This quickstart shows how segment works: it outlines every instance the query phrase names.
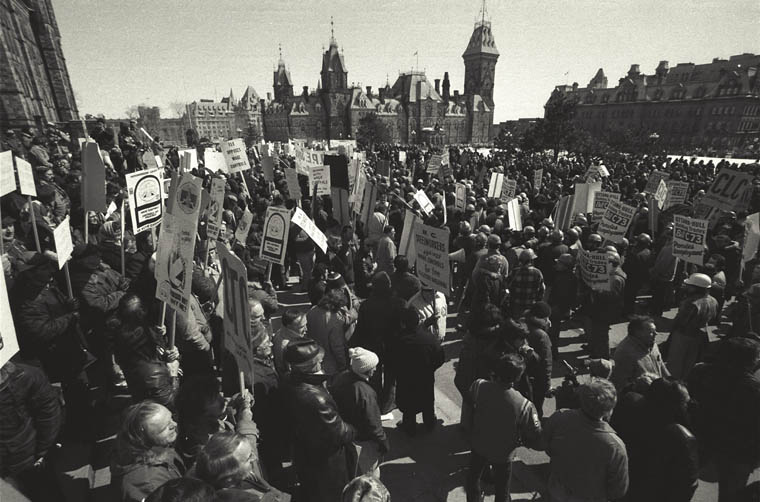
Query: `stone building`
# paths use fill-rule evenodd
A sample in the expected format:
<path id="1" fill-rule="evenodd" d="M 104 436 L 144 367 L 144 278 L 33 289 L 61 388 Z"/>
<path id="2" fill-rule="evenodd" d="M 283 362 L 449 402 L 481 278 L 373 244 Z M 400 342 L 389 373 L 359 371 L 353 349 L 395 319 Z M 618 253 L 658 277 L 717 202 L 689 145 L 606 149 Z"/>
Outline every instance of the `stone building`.
<path id="1" fill-rule="evenodd" d="M 579 89 L 578 84 L 557 86 L 554 92 L 577 100 L 575 122 L 594 135 L 601 136 L 611 130 L 628 130 L 650 135 L 667 148 L 687 150 L 696 148 L 722 150 L 758 149 L 760 138 L 760 55 L 746 53 L 725 59 L 716 58 L 709 64 L 680 63 L 671 69 L 667 61 L 661 61 L 651 76 L 641 73 L 639 64 L 633 64 L 625 77 L 620 78 L 617 86 L 608 89 L 605 72 L 600 68 L 586 87 Z"/>
<path id="2" fill-rule="evenodd" d="M 197 131 L 200 137 L 205 137 L 213 141 L 224 140 L 244 135 L 250 126 L 254 126 L 260 133 L 263 127 L 261 99 L 253 87 L 248 86 L 239 101 L 231 90 L 228 96 L 219 101 L 204 99 L 187 104 L 186 109 L 186 115 L 189 126 Z"/>
<path id="3" fill-rule="evenodd" d="M 0 5 L 0 82 L 0 130 L 29 126 L 42 128 L 45 122 L 63 122 L 78 120 L 79 116 L 61 44 L 61 39 L 51 0 L 5 0 Z"/>

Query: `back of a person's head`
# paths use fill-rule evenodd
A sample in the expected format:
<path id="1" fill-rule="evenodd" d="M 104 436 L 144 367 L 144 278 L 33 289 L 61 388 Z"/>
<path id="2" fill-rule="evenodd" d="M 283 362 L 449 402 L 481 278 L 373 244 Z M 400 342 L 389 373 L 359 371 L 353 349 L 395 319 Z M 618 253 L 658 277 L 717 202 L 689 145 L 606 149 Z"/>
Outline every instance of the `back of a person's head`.
<path id="1" fill-rule="evenodd" d="M 743 337 L 732 337 L 720 343 L 718 353 L 718 364 L 729 372 L 734 373 L 748 373 L 753 372 L 757 369 L 760 362 L 760 343 L 754 340 Z"/>
<path id="2" fill-rule="evenodd" d="M 499 356 L 494 365 L 494 373 L 497 379 L 501 382 L 509 385 L 513 384 L 520 379 L 526 368 L 526 365 L 523 357 L 517 354 L 510 353 L 506 353 Z"/>
<path id="3" fill-rule="evenodd" d="M 341 502 L 391 502 L 390 494 L 386 487 L 378 478 L 368 475 L 364 475 L 359 477 L 355 478 L 346 485 L 343 491 Z"/>
<path id="4" fill-rule="evenodd" d="M 580 401 L 582 411 L 591 417 L 596 419 L 600 419 L 610 414 L 614 408 L 617 400 L 617 394 L 614 385 L 606 379 L 599 378 L 593 380 L 589 383 L 581 385 L 577 391 Z"/>
<path id="5" fill-rule="evenodd" d="M 219 383 L 216 377 L 212 374 L 200 374 L 191 376 L 184 380 L 178 392 L 175 402 L 178 415 L 178 422 L 181 426 L 188 423 L 196 423 L 205 419 L 211 423 L 216 424 L 217 419 L 224 407 L 224 401 L 221 395 Z"/>
<path id="6" fill-rule="evenodd" d="M 665 377 L 654 380 L 645 394 L 646 401 L 646 405 L 651 417 L 658 423 L 662 424 L 679 423 L 686 425 L 687 413 L 687 408 L 690 397 L 685 385 L 676 379 L 671 377 Z"/>
<path id="7" fill-rule="evenodd" d="M 170 480 L 165 483 L 152 492 L 145 500 L 145 502 L 207 502 L 214 499 L 215 489 L 207 483 L 201 480 L 189 477 L 182 477 Z"/>
<path id="8" fill-rule="evenodd" d="M 296 322 L 303 314 L 303 313 L 295 309 L 288 309 L 283 313 L 282 318 L 282 324 L 285 326 L 290 326 Z"/>
<path id="9" fill-rule="evenodd" d="M 403 273 L 408 271 L 409 267 L 409 263 L 407 257 L 404 255 L 397 255 L 394 259 L 394 267 L 397 272 Z"/>
<path id="10" fill-rule="evenodd" d="M 248 467 L 240 463 L 234 455 L 235 451 L 246 438 L 234 432 L 225 431 L 213 434 L 196 458 L 196 473 L 198 477 L 218 489 L 235 487 L 248 475 Z"/>

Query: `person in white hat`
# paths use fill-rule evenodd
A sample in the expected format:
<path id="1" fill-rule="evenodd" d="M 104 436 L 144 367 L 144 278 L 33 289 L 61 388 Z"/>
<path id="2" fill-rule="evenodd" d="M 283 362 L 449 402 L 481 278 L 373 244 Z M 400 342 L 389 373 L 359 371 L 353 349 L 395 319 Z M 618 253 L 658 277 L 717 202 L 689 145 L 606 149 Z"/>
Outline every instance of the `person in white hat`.
<path id="1" fill-rule="evenodd" d="M 382 457 L 390 448 L 382 426 L 381 415 L 376 392 L 368 383 L 379 363 L 379 357 L 373 352 L 361 347 L 349 348 L 350 368 L 336 376 L 329 390 L 336 401 L 341 417 L 356 428 L 357 436 L 354 442 L 356 446 L 356 455 L 349 454 L 349 474 L 356 476 L 367 474 L 379 476 L 379 463 Z"/>
<path id="2" fill-rule="evenodd" d="M 693 273 L 683 282 L 686 297 L 681 303 L 678 311 L 674 320 L 669 340 L 670 344 L 667 357 L 667 365 L 673 377 L 685 380 L 693 367 L 697 363 L 708 340 L 707 324 L 718 315 L 718 302 L 708 294 L 712 284 L 710 277 L 701 273 Z"/>

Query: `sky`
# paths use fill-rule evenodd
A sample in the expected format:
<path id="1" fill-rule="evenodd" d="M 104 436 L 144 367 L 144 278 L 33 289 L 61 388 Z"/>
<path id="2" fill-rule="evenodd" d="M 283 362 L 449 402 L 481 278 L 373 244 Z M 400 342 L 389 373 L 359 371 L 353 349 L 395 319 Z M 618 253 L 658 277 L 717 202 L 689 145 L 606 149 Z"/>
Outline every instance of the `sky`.
<path id="1" fill-rule="evenodd" d="M 223 98 L 232 89 L 238 99 L 249 84 L 263 97 L 272 90 L 272 70 L 277 66 L 279 44 L 297 93 L 305 86 L 316 88 L 321 67 L 321 55 L 330 38 L 330 18 L 334 19 L 335 38 L 344 53 L 349 83 L 377 88 L 394 83 L 399 73 L 419 67 L 431 81 L 449 71 L 452 90 L 463 90 L 464 70 L 462 57 L 476 21 L 480 19 L 481 0 L 393 0 L 360 2 L 355 0 L 136 0 L 129 2 L 110 0 L 52 0 L 62 38 L 62 44 L 80 113 L 104 114 L 110 118 L 125 117 L 127 108 L 140 104 L 160 106 L 164 117 L 176 116 L 171 103 Z M 543 115 L 543 105 L 556 85 L 578 82 L 583 88 L 601 66 L 613 87 L 635 62 L 643 73 L 652 74 L 659 61 L 704 63 L 744 52 L 760 53 L 760 1 L 754 0 L 487 0 L 486 11 L 500 56 L 495 70 L 495 122 Z"/>

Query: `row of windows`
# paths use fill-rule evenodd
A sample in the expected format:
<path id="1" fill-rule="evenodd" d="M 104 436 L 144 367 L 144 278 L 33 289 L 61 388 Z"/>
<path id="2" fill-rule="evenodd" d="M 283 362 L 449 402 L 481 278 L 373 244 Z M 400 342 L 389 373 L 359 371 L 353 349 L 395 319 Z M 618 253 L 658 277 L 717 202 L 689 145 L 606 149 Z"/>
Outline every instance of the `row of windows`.
<path id="1" fill-rule="evenodd" d="M 752 116 L 760 114 L 760 106 L 754 105 L 756 106 L 745 106 L 743 113 L 745 116 L 748 115 Z"/>
<path id="2" fill-rule="evenodd" d="M 738 131 L 749 132 L 754 132 L 759 130 L 760 121 L 754 120 L 747 120 L 745 121 L 741 121 L 738 128 Z"/>
<path id="3" fill-rule="evenodd" d="M 731 115 L 735 114 L 736 110 L 735 106 L 723 106 L 719 107 L 713 107 L 711 111 L 711 115 Z"/>

